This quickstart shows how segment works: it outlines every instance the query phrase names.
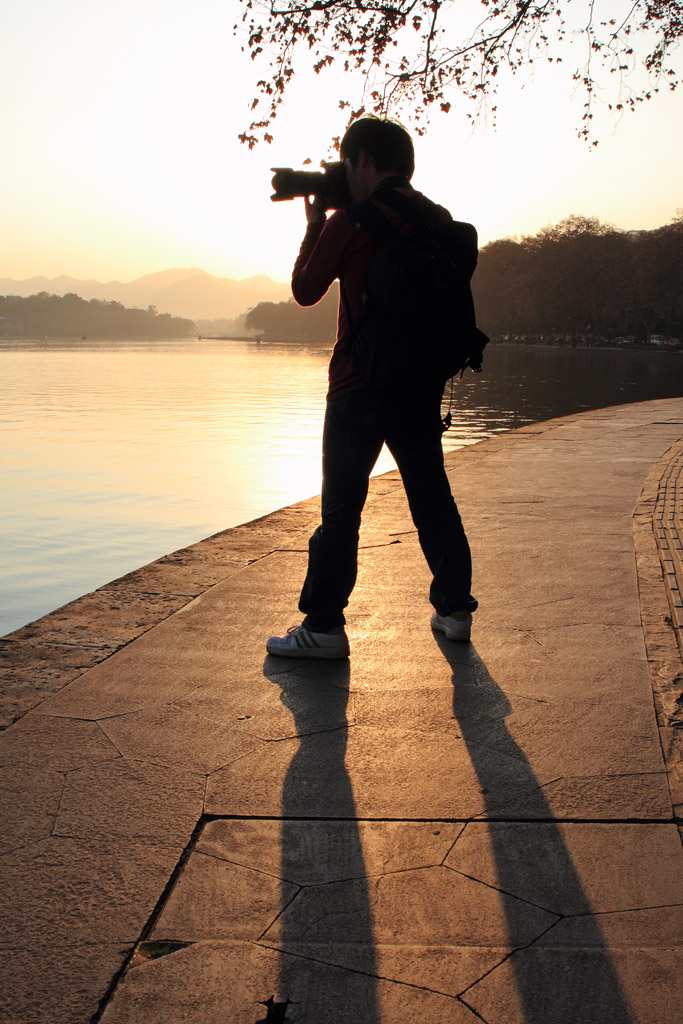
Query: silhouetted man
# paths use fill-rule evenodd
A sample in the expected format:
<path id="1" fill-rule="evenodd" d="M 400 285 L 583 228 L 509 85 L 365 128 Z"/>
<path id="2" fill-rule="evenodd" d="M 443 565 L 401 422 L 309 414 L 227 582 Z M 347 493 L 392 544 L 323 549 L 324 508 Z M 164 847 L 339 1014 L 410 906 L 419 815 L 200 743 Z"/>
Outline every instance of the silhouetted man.
<path id="1" fill-rule="evenodd" d="M 351 350 L 352 319 L 360 307 L 365 279 L 378 242 L 371 232 L 354 219 L 353 208 L 337 210 L 327 219 L 320 198 L 305 199 L 307 228 L 293 272 L 292 293 L 301 306 L 313 305 L 323 297 L 335 279 L 341 281 L 337 336 L 331 359 L 323 441 L 322 521 L 310 539 L 308 569 L 298 604 L 304 621 L 281 636 L 268 639 L 267 652 L 287 657 L 346 658 L 349 653 L 344 611 L 356 581 L 359 527 L 371 473 L 384 442 L 392 453 L 402 478 L 419 541 L 433 576 L 429 596 L 434 609 L 430 625 L 451 640 L 469 641 L 472 615 L 478 604 L 470 593 L 472 568 L 469 546 L 444 468 L 441 438 L 443 430 L 440 411 L 443 382 L 412 394 L 389 395 L 369 387 L 354 366 Z M 391 121 L 367 118 L 352 123 L 341 142 L 341 155 L 353 203 L 371 199 L 401 232 L 409 232 L 416 223 L 387 204 L 388 190 L 397 190 L 420 208 L 426 200 L 410 184 L 414 169 L 413 143 L 405 129 Z M 451 220 L 449 212 L 438 206 L 441 223 Z"/>

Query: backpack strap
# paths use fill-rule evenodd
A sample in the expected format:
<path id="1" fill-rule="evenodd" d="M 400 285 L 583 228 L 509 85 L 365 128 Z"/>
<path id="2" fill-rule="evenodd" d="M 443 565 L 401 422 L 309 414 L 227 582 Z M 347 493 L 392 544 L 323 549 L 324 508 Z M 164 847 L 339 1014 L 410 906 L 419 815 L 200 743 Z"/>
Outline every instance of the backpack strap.
<path id="1" fill-rule="evenodd" d="M 379 244 L 396 239 L 400 233 L 398 229 L 376 203 L 381 203 L 389 207 L 407 219 L 413 221 L 417 224 L 434 228 L 438 227 L 440 216 L 438 206 L 424 196 L 424 206 L 419 206 L 413 199 L 396 189 L 395 185 L 409 185 L 408 180 L 399 177 L 383 180 L 369 199 L 361 201 L 347 208 L 347 212 L 354 226 L 366 228 L 375 238 Z M 340 295 L 352 330 L 357 329 L 360 321 L 354 322 L 345 289 L 340 280 Z"/>
<path id="2" fill-rule="evenodd" d="M 390 241 L 397 237 L 399 233 L 397 229 L 390 220 L 370 198 L 355 204 L 347 208 L 347 212 L 354 227 L 365 227 L 381 245 L 384 241 Z M 340 295 L 352 332 L 358 328 L 360 318 L 354 323 L 355 318 L 352 312 L 342 280 L 340 278 Z"/>

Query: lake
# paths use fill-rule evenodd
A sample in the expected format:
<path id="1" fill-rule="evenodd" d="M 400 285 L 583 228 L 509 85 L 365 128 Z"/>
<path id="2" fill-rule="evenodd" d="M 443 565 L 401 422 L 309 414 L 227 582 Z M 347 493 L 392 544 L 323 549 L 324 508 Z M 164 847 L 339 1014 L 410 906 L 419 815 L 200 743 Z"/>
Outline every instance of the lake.
<path id="1" fill-rule="evenodd" d="M 320 492 L 320 440 L 330 348 L 196 340 L 163 342 L 22 342 L 0 341 L 0 479 L 5 500 L 0 515 L 0 538 L 4 555 L 0 576 L 0 636 L 166 553 Z M 592 408 L 683 394 L 683 353 L 488 346 L 482 375 L 467 374 L 456 386 L 453 425 L 444 438 L 445 450 L 452 450 L 527 423 Z M 384 450 L 375 472 L 385 472 L 395 465 Z"/>

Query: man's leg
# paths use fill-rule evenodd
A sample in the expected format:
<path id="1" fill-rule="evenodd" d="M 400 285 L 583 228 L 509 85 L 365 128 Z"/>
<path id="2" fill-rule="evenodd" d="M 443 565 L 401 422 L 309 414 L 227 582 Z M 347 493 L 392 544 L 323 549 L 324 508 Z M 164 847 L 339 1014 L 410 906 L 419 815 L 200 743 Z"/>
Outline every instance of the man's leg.
<path id="1" fill-rule="evenodd" d="M 306 616 L 304 624 L 309 630 L 324 632 L 345 623 L 344 610 L 356 581 L 358 538 L 362 510 L 367 496 L 369 477 L 383 444 L 383 436 L 372 396 L 364 388 L 328 403 L 323 434 L 322 522 L 310 539 L 308 569 L 298 606 Z"/>
<path id="2" fill-rule="evenodd" d="M 472 571 L 470 548 L 444 466 L 437 404 L 435 408 L 431 407 L 412 409 L 402 417 L 395 417 L 387 435 L 387 444 L 395 459 L 403 480 L 412 516 L 423 552 L 433 575 L 429 599 L 440 616 L 451 616 L 454 612 L 467 613 L 476 610 L 477 602 L 470 594 Z"/>

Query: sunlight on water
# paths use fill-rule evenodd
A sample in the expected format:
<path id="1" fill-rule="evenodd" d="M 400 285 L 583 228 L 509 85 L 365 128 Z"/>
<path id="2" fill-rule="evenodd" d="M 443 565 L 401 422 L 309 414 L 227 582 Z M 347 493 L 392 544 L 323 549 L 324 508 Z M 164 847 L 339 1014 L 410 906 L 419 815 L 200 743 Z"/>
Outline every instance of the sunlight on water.
<path id="1" fill-rule="evenodd" d="M 167 553 L 311 495 L 320 491 L 320 448 L 329 348 L 207 341 L 45 343 L 0 342 L 0 480 L 5 498 L 0 516 L 0 538 L 4 555 L 1 573 L 0 635 Z M 679 393 L 682 360 L 628 360 L 623 353 L 519 352 L 503 349 L 487 354 L 484 375 L 469 374 L 457 384 L 453 426 L 443 439 L 447 451 L 532 421 L 600 405 Z M 375 473 L 395 468 L 392 458 L 384 450 Z"/>
<path id="2" fill-rule="evenodd" d="M 7 554 L 2 571 L 1 634 L 146 562 L 225 528 L 242 523 L 320 491 L 320 440 L 329 350 L 214 342 L 122 343 L 2 345 L 1 478 L 6 499 L 0 521 L 3 549 Z M 384 452 L 376 471 L 392 468 L 393 460 Z"/>

